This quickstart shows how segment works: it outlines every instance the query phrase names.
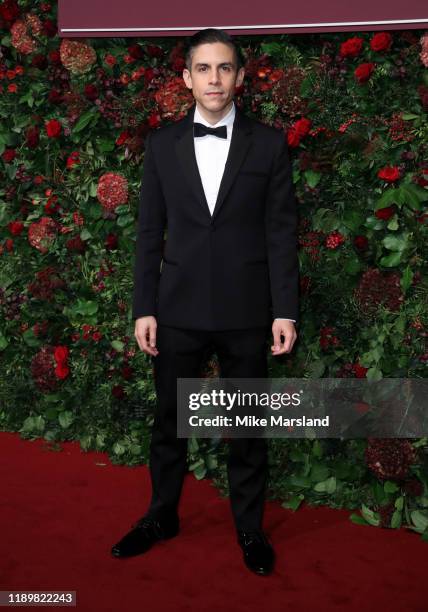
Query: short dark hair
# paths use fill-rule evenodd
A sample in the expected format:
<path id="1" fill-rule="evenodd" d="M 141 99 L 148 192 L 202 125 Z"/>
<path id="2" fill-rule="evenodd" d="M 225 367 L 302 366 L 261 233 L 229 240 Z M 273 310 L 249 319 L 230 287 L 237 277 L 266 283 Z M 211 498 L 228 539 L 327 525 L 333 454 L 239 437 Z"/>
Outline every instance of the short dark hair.
<path id="1" fill-rule="evenodd" d="M 231 36 L 224 30 L 213 28 L 207 28 L 197 32 L 188 39 L 186 47 L 185 60 L 186 67 L 190 72 L 191 68 L 192 60 L 194 49 L 198 46 L 203 44 L 219 42 L 223 43 L 233 48 L 238 71 L 245 64 L 240 49 Z"/>

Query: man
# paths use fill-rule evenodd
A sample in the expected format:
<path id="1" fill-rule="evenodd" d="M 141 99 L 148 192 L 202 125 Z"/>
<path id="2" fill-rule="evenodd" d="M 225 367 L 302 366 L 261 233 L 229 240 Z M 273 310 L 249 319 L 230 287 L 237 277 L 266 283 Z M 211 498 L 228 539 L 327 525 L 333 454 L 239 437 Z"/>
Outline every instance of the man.
<path id="1" fill-rule="evenodd" d="M 235 90 L 243 81 L 245 73 L 237 47 L 226 32 L 210 28 L 199 32 L 190 38 L 183 78 L 196 101 L 184 119 L 150 133 L 147 139 L 140 202 L 134 281 L 133 314 L 136 338 L 140 349 L 152 357 L 158 403 L 153 426 L 150 453 L 152 499 L 147 512 L 112 549 L 113 556 L 125 557 L 146 552 L 155 542 L 173 537 L 179 533 L 178 504 L 187 465 L 187 438 L 177 439 L 177 378 L 198 377 L 206 348 L 215 348 L 223 378 L 267 377 L 267 344 L 271 330 L 273 335 L 272 354 L 276 356 L 290 352 L 296 338 L 295 325 L 298 314 L 298 270 L 296 228 L 296 208 L 287 143 L 284 132 L 247 117 L 236 107 L 233 99 Z M 259 574 L 271 573 L 274 563 L 274 551 L 262 527 L 267 466 L 267 444 L 264 438 L 236 439 L 229 440 L 228 472 L 231 505 L 237 536 L 247 567 Z M 164 233 L 167 228 L 167 239 L 164 246 Z"/>

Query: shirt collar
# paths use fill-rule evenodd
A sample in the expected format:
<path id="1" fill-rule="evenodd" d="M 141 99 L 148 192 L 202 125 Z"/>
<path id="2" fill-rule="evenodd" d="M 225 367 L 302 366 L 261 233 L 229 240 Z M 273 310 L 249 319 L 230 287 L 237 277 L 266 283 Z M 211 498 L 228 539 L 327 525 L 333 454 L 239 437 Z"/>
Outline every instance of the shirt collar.
<path id="1" fill-rule="evenodd" d="M 232 102 L 232 107 L 230 111 L 223 118 L 213 125 L 211 124 L 203 118 L 198 109 L 197 104 L 195 107 L 194 118 L 194 122 L 198 122 L 209 127 L 216 127 L 224 125 L 228 127 L 232 127 L 235 117 L 236 110 L 235 109 L 235 104 L 236 103 Z"/>

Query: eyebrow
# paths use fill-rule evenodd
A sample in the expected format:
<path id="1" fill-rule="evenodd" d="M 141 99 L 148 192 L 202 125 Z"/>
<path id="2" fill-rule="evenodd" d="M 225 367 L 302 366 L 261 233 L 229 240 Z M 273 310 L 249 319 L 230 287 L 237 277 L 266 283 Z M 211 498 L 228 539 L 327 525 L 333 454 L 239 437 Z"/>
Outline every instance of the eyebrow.
<path id="1" fill-rule="evenodd" d="M 223 62 L 218 66 L 229 66 L 233 67 L 233 63 L 229 62 Z M 206 63 L 197 63 L 196 65 L 195 63 L 195 68 L 196 68 L 203 66 L 210 66 L 210 64 Z"/>

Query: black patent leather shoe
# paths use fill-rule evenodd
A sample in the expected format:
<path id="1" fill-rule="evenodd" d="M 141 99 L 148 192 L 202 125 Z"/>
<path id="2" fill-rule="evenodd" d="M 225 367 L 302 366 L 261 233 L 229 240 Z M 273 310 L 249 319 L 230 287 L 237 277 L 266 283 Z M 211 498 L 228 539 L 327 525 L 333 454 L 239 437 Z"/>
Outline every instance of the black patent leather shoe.
<path id="1" fill-rule="evenodd" d="M 254 530 L 238 530 L 238 542 L 242 548 L 244 561 L 247 567 L 256 574 L 263 575 L 267 575 L 271 573 L 273 569 L 275 557 L 274 551 L 264 532 L 259 528 Z"/>
<path id="2" fill-rule="evenodd" d="M 173 538 L 179 533 L 179 522 L 178 518 L 160 521 L 150 517 L 143 517 L 132 525 L 132 529 L 117 543 L 112 547 L 111 552 L 112 556 L 122 558 L 129 557 L 144 553 L 150 549 L 157 541 Z"/>

